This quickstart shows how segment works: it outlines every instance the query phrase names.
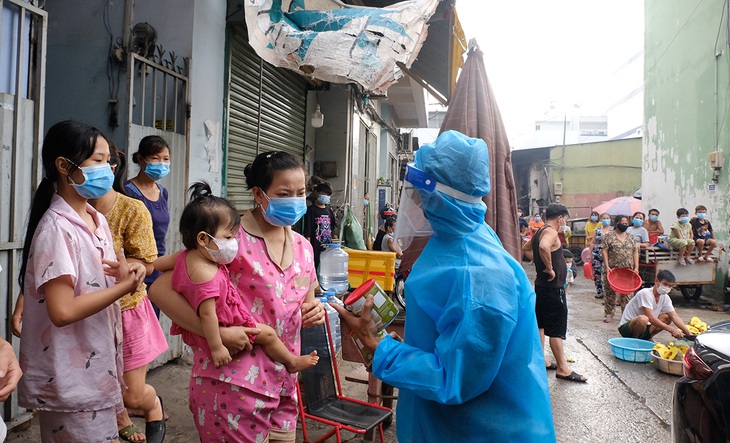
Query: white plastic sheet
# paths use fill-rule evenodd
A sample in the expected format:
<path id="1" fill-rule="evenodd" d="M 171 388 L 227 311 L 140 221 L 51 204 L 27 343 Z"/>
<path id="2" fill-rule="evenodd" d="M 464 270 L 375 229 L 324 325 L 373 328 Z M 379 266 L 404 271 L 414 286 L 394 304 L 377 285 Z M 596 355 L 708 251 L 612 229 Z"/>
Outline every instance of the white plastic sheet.
<path id="1" fill-rule="evenodd" d="M 250 44 L 261 58 L 273 65 L 290 69 L 319 80 L 337 83 L 357 82 L 367 91 L 382 95 L 403 74 L 397 66 L 397 61 L 409 68 L 414 61 L 427 36 L 427 22 L 435 11 L 439 0 L 412 0 L 400 2 L 385 8 L 352 7 L 335 0 L 246 0 L 245 14 Z"/>

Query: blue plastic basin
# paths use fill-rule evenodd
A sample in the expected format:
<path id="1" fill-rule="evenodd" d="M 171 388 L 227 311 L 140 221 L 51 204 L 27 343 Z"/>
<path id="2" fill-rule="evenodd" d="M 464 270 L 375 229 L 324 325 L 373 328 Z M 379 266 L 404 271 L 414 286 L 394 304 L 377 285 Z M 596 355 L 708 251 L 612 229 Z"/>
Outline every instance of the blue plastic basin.
<path id="1" fill-rule="evenodd" d="M 623 360 L 633 362 L 648 362 L 652 360 L 651 352 L 655 342 L 633 338 L 615 337 L 608 340 L 613 354 L 616 357 Z"/>

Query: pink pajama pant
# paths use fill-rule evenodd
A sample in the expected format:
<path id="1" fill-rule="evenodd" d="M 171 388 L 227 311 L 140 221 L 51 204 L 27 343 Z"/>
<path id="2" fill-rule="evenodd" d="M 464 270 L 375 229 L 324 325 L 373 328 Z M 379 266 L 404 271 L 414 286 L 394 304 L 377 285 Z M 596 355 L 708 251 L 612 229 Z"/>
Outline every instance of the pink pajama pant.
<path id="1" fill-rule="evenodd" d="M 295 430 L 298 416 L 296 393 L 291 397 L 271 398 L 238 386 L 204 377 L 191 377 L 189 388 L 189 407 L 194 417 L 195 424 L 202 442 L 251 443 L 260 443 L 267 437 L 271 428 L 285 430 Z"/>

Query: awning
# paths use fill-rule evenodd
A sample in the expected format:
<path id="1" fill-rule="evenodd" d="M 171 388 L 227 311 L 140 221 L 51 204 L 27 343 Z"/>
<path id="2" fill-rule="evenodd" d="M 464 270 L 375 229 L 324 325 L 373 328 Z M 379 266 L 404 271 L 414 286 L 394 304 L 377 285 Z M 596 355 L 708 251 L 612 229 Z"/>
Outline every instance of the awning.
<path id="1" fill-rule="evenodd" d="M 415 76 L 426 84 L 426 89 L 446 106 L 450 100 L 455 86 L 459 69 L 463 66 L 463 56 L 467 48 L 467 42 L 452 1 L 441 1 L 436 11 L 429 21 L 429 34 L 416 60 L 406 74 Z"/>
<path id="2" fill-rule="evenodd" d="M 273 65 L 290 69 L 311 78 L 336 83 L 357 83 L 367 92 L 382 94 L 402 75 L 399 65 L 411 66 L 427 36 L 427 22 L 437 8 L 440 0 L 404 0 L 384 8 L 361 7 L 344 4 L 338 0 L 292 0 L 285 3 L 281 0 L 247 0 L 244 5 L 250 44 L 261 58 Z"/>

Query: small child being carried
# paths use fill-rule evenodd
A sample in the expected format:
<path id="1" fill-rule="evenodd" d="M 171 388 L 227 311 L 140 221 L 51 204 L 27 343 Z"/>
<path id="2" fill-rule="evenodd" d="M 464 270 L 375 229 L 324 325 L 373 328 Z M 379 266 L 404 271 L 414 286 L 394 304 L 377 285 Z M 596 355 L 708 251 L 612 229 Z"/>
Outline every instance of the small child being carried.
<path id="1" fill-rule="evenodd" d="M 265 324 L 255 323 L 251 315 L 245 310 L 238 291 L 231 281 L 227 265 L 233 261 L 238 252 L 238 240 L 236 236 L 240 222 L 240 215 L 234 206 L 226 199 L 212 195 L 209 185 L 204 182 L 197 182 L 190 187 L 191 200 L 183 210 L 180 222 L 180 230 L 185 250 L 172 255 L 160 257 L 155 262 L 155 268 L 162 271 L 174 268 L 172 279 L 172 287 L 182 294 L 200 316 L 204 334 L 204 338 L 173 324 L 173 333 L 182 334 L 183 341 L 192 347 L 198 347 L 208 350 L 217 369 L 233 360 L 231 355 L 222 342 L 219 331 L 219 325 L 258 328 L 260 333 L 248 336 L 251 343 L 262 346 L 269 357 L 285 366 L 288 372 L 293 373 L 316 365 L 318 359 L 316 351 L 304 356 L 293 355 L 279 338 L 273 328 Z"/>

